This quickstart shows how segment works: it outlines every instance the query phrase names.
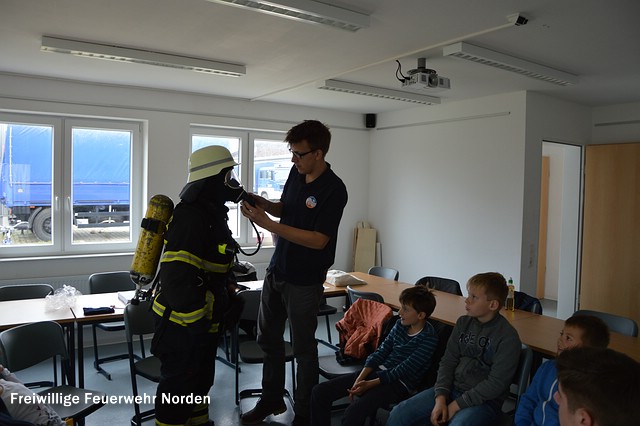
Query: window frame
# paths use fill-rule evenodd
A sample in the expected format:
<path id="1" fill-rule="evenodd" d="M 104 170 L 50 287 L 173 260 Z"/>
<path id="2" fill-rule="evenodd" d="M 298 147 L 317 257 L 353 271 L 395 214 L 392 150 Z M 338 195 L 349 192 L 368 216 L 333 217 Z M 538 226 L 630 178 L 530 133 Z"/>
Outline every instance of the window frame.
<path id="1" fill-rule="evenodd" d="M 116 254 L 134 251 L 140 234 L 139 225 L 142 218 L 142 210 L 146 203 L 144 199 L 146 188 L 145 181 L 143 123 L 135 120 L 129 120 L 75 116 L 71 117 L 56 115 L 0 112 L 0 120 L 4 122 L 29 125 L 44 125 L 53 127 L 52 154 L 52 194 L 51 205 L 52 217 L 51 222 L 53 239 L 50 244 L 14 246 L 0 246 L 0 258 L 59 256 L 94 254 Z M 130 241 L 120 242 L 73 243 L 73 233 L 72 178 L 72 143 L 71 134 L 74 127 L 83 128 L 126 131 L 131 133 L 130 182 L 129 221 L 130 233 Z"/>
<path id="2" fill-rule="evenodd" d="M 238 176 L 243 185 L 244 189 L 248 192 L 254 192 L 254 152 L 256 139 L 271 141 L 275 143 L 284 143 L 285 131 L 273 131 L 257 130 L 211 126 L 207 126 L 199 124 L 192 124 L 190 127 L 190 153 L 193 152 L 193 136 L 228 137 L 238 138 L 240 142 L 238 159 L 239 167 L 239 171 Z M 249 220 L 242 215 L 238 213 L 238 217 L 239 223 L 238 227 L 240 235 L 236 236 L 236 240 L 242 247 L 250 247 L 255 246 L 255 238 L 253 235 L 254 230 Z"/>

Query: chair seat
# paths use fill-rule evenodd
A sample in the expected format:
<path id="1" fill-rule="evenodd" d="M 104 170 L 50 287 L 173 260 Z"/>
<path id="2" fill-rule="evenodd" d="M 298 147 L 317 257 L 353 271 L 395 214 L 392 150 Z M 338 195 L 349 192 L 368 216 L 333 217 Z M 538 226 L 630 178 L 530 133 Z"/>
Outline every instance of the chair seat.
<path id="1" fill-rule="evenodd" d="M 331 379 L 343 375 L 358 372 L 363 368 L 364 364 L 364 360 L 360 362 L 350 365 L 342 365 L 338 363 L 334 354 L 330 355 L 319 356 L 319 366 L 320 374 L 327 379 Z"/>
<path id="2" fill-rule="evenodd" d="M 240 343 L 239 348 L 239 355 L 241 360 L 246 363 L 252 364 L 256 364 L 263 363 L 264 358 L 265 354 L 256 341 L 247 341 Z M 286 361 L 291 361 L 294 357 L 293 352 L 293 348 L 290 342 L 285 342 L 285 357 Z"/>
<path id="3" fill-rule="evenodd" d="M 320 305 L 319 309 L 318 316 L 331 315 L 337 313 L 337 308 L 328 304 L 325 303 Z"/>
<path id="4" fill-rule="evenodd" d="M 65 406 L 65 404 L 49 404 L 54 411 L 63 419 L 68 418 L 81 419 L 92 413 L 104 405 L 104 400 L 107 395 L 103 392 L 90 390 L 73 387 L 73 386 L 64 385 L 47 389 L 37 394 L 44 396 L 51 395 L 50 400 L 56 401 L 55 395 L 63 395 L 66 397 L 75 397 L 79 403 L 67 404 L 70 406 Z M 84 399 L 88 396 L 88 400 Z"/>
<path id="5" fill-rule="evenodd" d="M 135 367 L 137 374 L 151 381 L 158 383 L 161 377 L 160 372 L 161 364 L 160 359 L 154 356 L 150 356 L 135 362 Z"/>
<path id="6" fill-rule="evenodd" d="M 124 323 L 124 321 L 119 321 L 117 322 L 99 323 L 94 325 L 98 328 L 107 331 L 121 331 L 125 330 Z"/>

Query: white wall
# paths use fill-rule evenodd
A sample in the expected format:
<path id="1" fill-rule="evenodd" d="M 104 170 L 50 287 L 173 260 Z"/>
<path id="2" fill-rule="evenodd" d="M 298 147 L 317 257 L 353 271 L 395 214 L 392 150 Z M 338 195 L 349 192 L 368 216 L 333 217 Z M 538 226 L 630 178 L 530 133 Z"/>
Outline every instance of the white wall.
<path id="1" fill-rule="evenodd" d="M 378 115 L 378 132 L 372 135 L 371 149 L 369 221 L 379 232 L 384 265 L 400 269 L 400 281 L 413 282 L 426 274 L 456 279 L 464 286 L 469 277 L 478 272 L 498 271 L 517 280 L 519 276 L 524 178 L 523 167 L 524 159 L 525 93 L 515 93 L 462 102 L 419 108 Z"/>
<path id="2" fill-rule="evenodd" d="M 148 131 L 147 149 L 148 165 L 146 187 L 146 198 L 159 193 L 166 194 L 176 201 L 179 192 L 186 180 L 186 169 L 189 152 L 189 125 L 196 124 L 226 126 L 256 129 L 285 131 L 303 119 L 317 119 L 326 123 L 332 129 L 332 145 L 327 158 L 338 175 L 344 180 L 349 192 L 349 200 L 340 228 L 335 268 L 348 269 L 352 266 L 352 230 L 357 221 L 365 217 L 368 205 L 368 144 L 370 131 L 364 128 L 363 115 L 357 114 L 262 102 L 253 102 L 182 93 L 166 92 L 137 88 L 90 84 L 0 74 L 0 109 L 6 111 L 29 112 L 122 118 L 142 121 Z M 2 280 L 80 275 L 112 270 L 128 270 L 131 263 L 131 253 L 110 256 L 56 257 L 44 260 L 29 259 L 9 260 L 0 246 L 0 265 Z M 263 249 L 259 255 L 248 260 L 256 263 L 267 262 L 271 255 L 270 249 Z"/>
<path id="3" fill-rule="evenodd" d="M 640 142 L 640 103 L 630 103 L 593 108 L 592 121 L 593 119 L 593 134 L 591 143 L 596 144 L 611 143 Z"/>

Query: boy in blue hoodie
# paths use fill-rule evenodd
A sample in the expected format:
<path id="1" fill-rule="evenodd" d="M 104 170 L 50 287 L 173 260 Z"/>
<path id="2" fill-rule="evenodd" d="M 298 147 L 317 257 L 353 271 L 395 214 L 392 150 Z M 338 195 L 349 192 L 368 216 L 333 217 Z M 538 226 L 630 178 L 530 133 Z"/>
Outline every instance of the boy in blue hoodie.
<path id="1" fill-rule="evenodd" d="M 557 369 L 555 360 L 548 360 L 538 369 L 531 383 L 521 398 L 515 414 L 515 426 L 559 426 L 558 405 L 554 399 L 554 394 L 558 389 Z M 609 341 L 609 330 L 605 323 L 599 318 L 587 315 L 575 315 L 566 320 L 557 342 L 557 356 L 565 350 L 578 347 L 592 347 L 607 348 Z"/>

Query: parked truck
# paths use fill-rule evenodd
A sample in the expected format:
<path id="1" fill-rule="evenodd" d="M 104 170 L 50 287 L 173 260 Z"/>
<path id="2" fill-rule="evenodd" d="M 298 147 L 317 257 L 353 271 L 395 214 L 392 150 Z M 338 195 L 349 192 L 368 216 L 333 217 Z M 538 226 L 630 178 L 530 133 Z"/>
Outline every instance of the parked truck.
<path id="1" fill-rule="evenodd" d="M 266 158 L 255 160 L 254 167 L 255 172 L 254 183 L 254 193 L 271 200 L 279 200 L 282 194 L 283 189 L 291 168 L 291 162 L 289 157 L 278 157 L 274 158 Z"/>
<path id="2" fill-rule="evenodd" d="M 53 196 L 52 184 L 53 170 L 52 152 L 53 140 L 51 127 L 45 126 L 0 123 L 0 232 L 6 234 L 18 230 L 30 230 L 42 241 L 51 241 L 51 207 Z M 74 129 L 73 149 L 72 185 L 73 224 L 78 227 L 92 227 L 121 225 L 129 221 L 131 145 L 125 132 L 116 132 L 88 129 Z"/>

